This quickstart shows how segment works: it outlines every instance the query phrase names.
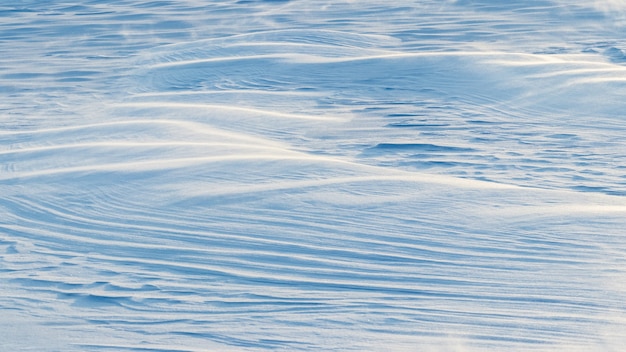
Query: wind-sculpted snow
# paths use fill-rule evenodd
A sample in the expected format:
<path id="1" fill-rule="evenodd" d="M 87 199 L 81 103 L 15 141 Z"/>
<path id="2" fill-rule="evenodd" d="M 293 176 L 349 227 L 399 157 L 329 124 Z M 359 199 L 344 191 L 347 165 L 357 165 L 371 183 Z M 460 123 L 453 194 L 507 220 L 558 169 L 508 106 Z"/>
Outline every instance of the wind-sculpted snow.
<path id="1" fill-rule="evenodd" d="M 233 1 L 202 2 L 194 1 L 91 1 L 75 6 L 38 1 L 3 3 L 0 7 L 0 306 L 0 351 L 157 351 L 330 350 L 334 351 L 619 350 L 626 342 L 626 186 L 624 29 L 616 2 L 525 1 L 406 1 L 396 5 L 381 1 Z"/>

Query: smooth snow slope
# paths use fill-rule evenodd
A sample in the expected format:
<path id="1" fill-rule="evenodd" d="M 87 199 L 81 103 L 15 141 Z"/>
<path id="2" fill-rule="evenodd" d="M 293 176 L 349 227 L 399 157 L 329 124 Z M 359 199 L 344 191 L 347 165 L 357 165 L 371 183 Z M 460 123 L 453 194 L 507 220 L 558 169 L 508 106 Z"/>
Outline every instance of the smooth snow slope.
<path id="1" fill-rule="evenodd" d="M 329 351 L 591 351 L 620 351 L 626 343 L 626 240 L 626 6 L 616 1 L 382 1 L 263 0 L 197 1 L 84 1 L 78 5 L 62 1 L 6 1 L 0 4 L 0 351 L 227 351 L 292 350 Z"/>

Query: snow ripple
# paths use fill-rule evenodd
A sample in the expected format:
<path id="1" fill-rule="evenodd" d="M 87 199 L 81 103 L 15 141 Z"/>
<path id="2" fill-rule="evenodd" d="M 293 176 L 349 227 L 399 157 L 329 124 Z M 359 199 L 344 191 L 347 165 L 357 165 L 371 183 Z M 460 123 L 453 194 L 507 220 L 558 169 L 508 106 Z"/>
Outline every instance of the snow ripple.
<path id="1" fill-rule="evenodd" d="M 615 29 L 600 26 L 606 6 L 542 0 L 522 4 L 491 1 L 411 1 L 396 5 L 374 1 L 317 1 L 126 2 L 91 2 L 75 6 L 37 1 L 0 4 L 1 30 L 0 101 L 0 342 L 10 350 L 118 351 L 295 350 L 617 350 L 624 342 L 626 288 L 625 198 L 623 97 L 626 77 Z"/>

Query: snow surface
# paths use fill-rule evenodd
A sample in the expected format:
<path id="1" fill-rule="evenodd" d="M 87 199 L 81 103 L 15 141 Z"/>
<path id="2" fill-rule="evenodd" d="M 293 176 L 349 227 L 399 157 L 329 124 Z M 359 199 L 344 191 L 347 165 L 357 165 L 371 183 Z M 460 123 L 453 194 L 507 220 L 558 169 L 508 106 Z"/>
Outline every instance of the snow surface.
<path id="1" fill-rule="evenodd" d="M 622 1 L 360 0 L 82 1 L 4 0 L 0 10 L 0 351 L 245 351 L 274 350 L 345 351 L 601 351 L 621 351 L 626 342 L 626 7 Z"/>

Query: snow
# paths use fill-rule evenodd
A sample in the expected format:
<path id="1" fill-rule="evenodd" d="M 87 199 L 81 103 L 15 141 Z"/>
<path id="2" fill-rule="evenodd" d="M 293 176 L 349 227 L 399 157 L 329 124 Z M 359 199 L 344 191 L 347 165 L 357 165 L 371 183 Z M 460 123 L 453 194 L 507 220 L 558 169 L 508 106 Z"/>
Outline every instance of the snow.
<path id="1" fill-rule="evenodd" d="M 0 351 L 257 351 L 261 350 L 408 351 L 590 351 L 620 350 L 626 341 L 626 122 L 623 111 L 626 88 L 624 5 L 617 1 L 538 0 L 521 2 L 479 0 L 386 2 L 381 0 L 305 1 L 87 1 L 82 4 L 33 0 L 3 2 L 0 6 L 0 269 Z"/>

